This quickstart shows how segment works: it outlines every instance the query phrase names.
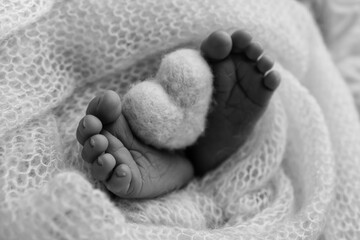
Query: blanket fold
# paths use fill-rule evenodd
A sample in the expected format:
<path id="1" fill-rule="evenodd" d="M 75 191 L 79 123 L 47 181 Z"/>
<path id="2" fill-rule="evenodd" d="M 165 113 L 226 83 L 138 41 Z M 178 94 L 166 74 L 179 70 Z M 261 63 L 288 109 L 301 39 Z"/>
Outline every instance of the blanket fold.
<path id="1" fill-rule="evenodd" d="M 284 0 L 231 0 L 217 1 L 213 0 L 193 1 L 189 0 L 77 1 L 33 1 L 31 6 L 20 0 L 4 3 L 5 14 L 0 17 L 6 24 L 0 26 L 0 239 L 232 239 L 350 239 L 360 239 L 360 130 L 360 124 L 351 95 L 331 58 L 311 17 L 305 7 L 294 1 Z M 143 80 L 156 73 L 163 54 L 183 46 L 197 48 L 201 40 L 214 30 L 223 29 L 230 32 L 239 28 L 249 31 L 277 61 L 275 68 L 282 74 L 282 84 L 249 140 L 221 166 L 200 179 L 195 179 L 183 189 L 157 199 L 145 200 L 127 200 L 110 198 L 99 183 L 91 177 L 88 164 L 81 159 L 79 146 L 75 138 L 75 130 L 91 98 L 100 92 L 111 88 L 123 96 L 131 84 Z"/>

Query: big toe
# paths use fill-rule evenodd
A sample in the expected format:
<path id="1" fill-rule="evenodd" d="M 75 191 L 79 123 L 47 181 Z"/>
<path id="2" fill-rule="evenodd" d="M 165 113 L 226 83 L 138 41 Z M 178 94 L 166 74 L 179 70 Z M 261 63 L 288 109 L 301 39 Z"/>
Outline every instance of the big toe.
<path id="1" fill-rule="evenodd" d="M 101 120 L 101 121 L 104 125 L 113 122 L 120 116 L 121 112 L 121 101 L 119 95 L 113 91 L 108 90 L 104 93 L 96 97 L 90 102 L 86 111 L 86 114 L 90 114 L 95 116 Z"/>
<path id="2" fill-rule="evenodd" d="M 246 31 L 240 30 L 236 30 L 231 36 L 232 45 L 233 45 L 232 49 L 233 53 L 242 53 L 250 44 L 252 40 L 252 36 L 248 33 Z"/>
<path id="3" fill-rule="evenodd" d="M 232 42 L 231 38 L 229 34 L 223 31 L 216 31 L 211 34 L 203 41 L 201 46 L 201 50 L 205 57 L 211 60 L 215 61 L 219 61 L 224 59 L 229 55 L 232 48 Z"/>

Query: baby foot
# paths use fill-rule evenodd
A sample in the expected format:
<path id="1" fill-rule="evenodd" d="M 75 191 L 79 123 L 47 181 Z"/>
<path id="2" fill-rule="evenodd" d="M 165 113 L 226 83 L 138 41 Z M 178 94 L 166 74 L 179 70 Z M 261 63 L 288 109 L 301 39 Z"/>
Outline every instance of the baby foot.
<path id="1" fill-rule="evenodd" d="M 214 76 L 214 95 L 215 105 L 209 114 L 207 126 L 205 130 L 205 134 L 199 138 L 196 144 L 187 149 L 187 154 L 193 163 L 195 170 L 198 174 L 203 174 L 217 166 L 232 154 L 244 143 L 251 133 L 259 119 L 266 109 L 272 95 L 280 83 L 280 77 L 278 73 L 272 69 L 274 63 L 269 57 L 265 55 L 261 46 L 257 43 L 252 41 L 251 35 L 240 30 L 233 33 L 231 36 L 224 32 L 215 32 L 203 41 L 201 48 L 203 55 L 208 61 L 212 68 Z"/>
<path id="2" fill-rule="evenodd" d="M 134 136 L 125 118 L 121 112 L 121 102 L 119 97 L 114 91 L 107 91 L 103 95 L 95 97 L 89 104 L 85 117 L 81 120 L 77 129 L 77 138 L 79 143 L 83 145 L 82 156 L 84 160 L 92 164 L 91 170 L 93 177 L 103 182 L 107 189 L 111 192 L 120 197 L 127 198 L 149 198 L 158 196 L 181 187 L 191 179 L 193 175 L 193 169 L 191 164 L 186 158 L 169 152 L 157 150 L 142 143 Z"/>

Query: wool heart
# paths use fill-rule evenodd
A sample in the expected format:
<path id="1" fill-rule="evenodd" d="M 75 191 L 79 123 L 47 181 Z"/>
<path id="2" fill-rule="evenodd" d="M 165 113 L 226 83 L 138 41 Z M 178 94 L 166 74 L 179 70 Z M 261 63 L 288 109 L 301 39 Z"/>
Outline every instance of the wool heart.
<path id="1" fill-rule="evenodd" d="M 181 49 L 164 56 L 161 63 L 155 78 L 146 80 L 132 87 L 125 95 L 122 110 L 133 132 L 144 142 L 159 148 L 175 149 L 179 149 L 193 144 L 196 140 L 203 132 L 205 128 L 206 116 L 209 109 L 213 87 L 212 85 L 213 77 L 210 68 L 198 51 L 190 49 Z"/>

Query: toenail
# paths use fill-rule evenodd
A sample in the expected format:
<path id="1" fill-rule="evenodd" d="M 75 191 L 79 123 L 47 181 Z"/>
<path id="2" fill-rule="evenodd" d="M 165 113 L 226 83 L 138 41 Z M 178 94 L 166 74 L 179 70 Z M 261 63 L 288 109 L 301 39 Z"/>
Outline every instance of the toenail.
<path id="1" fill-rule="evenodd" d="M 116 175 L 119 177 L 125 177 L 126 176 L 126 172 L 120 171 L 116 171 Z"/>
<path id="2" fill-rule="evenodd" d="M 98 157 L 97 162 L 97 163 L 99 166 L 103 166 L 103 161 L 104 161 L 102 157 L 103 156 Z"/>
<path id="3" fill-rule="evenodd" d="M 125 171 L 119 168 L 121 168 L 121 166 L 117 168 L 115 172 L 116 176 L 121 177 L 125 177 L 127 175 Z"/>
<path id="4" fill-rule="evenodd" d="M 96 109 L 96 111 L 99 111 L 99 108 L 101 104 L 103 97 L 104 96 L 99 96 L 98 99 Z"/>
<path id="5" fill-rule="evenodd" d="M 96 141 L 92 138 L 91 137 L 89 142 L 91 147 L 94 147 L 96 142 L 94 142 Z"/>
<path id="6" fill-rule="evenodd" d="M 82 124 L 84 129 L 85 128 L 86 128 L 87 123 L 86 122 L 86 118 L 84 118 Z"/>

